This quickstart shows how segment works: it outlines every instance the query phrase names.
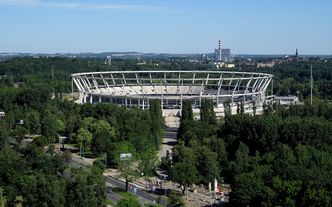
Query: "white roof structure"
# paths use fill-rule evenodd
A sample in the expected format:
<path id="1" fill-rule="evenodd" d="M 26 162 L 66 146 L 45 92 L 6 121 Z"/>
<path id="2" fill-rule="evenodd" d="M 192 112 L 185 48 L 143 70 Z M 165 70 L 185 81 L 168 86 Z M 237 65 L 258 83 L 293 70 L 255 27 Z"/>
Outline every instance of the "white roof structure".
<path id="1" fill-rule="evenodd" d="M 267 88 L 271 82 L 273 75 L 264 73 L 241 72 L 229 71 L 189 71 L 183 70 L 181 71 L 117 71 L 95 72 L 80 73 L 72 74 L 73 88 L 74 84 L 80 95 L 78 102 L 81 103 L 111 102 L 129 107 L 133 106 L 138 107 L 145 108 L 149 107 L 149 100 L 154 99 L 160 99 L 164 108 L 181 108 L 183 99 L 191 100 L 193 107 L 199 107 L 202 99 L 212 99 L 218 108 L 225 102 L 234 104 L 238 103 L 253 102 L 260 103 L 265 101 Z"/>

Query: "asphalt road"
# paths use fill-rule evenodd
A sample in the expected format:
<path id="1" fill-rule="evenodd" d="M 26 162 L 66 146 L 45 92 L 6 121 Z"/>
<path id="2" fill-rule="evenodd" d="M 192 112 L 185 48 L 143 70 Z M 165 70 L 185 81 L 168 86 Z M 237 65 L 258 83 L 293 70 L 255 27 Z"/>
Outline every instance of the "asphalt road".
<path id="1" fill-rule="evenodd" d="M 121 196 L 113 192 L 108 192 L 107 194 L 108 198 L 112 200 L 114 203 L 118 203 L 121 199 Z"/>
<path id="2" fill-rule="evenodd" d="M 145 203 L 157 203 L 158 197 L 159 196 L 152 195 L 139 188 L 137 188 L 137 192 L 136 194 L 140 199 L 140 203 L 144 204 Z M 115 186 L 124 190 L 125 190 L 125 183 L 112 177 L 105 177 L 107 178 L 107 182 Z M 164 206 L 166 206 L 167 202 L 165 199 L 160 199 L 160 204 Z M 116 202 L 118 202 L 117 198 L 110 197 L 115 193 L 109 193 L 112 195 L 108 197 L 110 198 L 110 199 Z"/>
<path id="3" fill-rule="evenodd" d="M 172 150 L 172 148 L 176 145 L 178 140 L 177 139 L 177 132 L 178 128 L 174 127 L 168 127 L 164 129 L 164 134 L 163 138 L 160 153 L 159 151 L 160 157 L 166 157 L 166 152 Z"/>

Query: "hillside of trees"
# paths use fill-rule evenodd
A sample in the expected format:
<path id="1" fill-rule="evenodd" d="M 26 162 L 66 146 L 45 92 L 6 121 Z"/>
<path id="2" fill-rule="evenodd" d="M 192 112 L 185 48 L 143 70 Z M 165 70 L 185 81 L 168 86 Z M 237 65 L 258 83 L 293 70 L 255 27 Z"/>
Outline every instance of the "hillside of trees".
<path id="1" fill-rule="evenodd" d="M 292 106 L 289 108 L 275 107 L 275 113 L 266 110 L 263 116 L 253 116 L 242 114 L 226 116 L 224 120 L 217 121 L 207 100 L 201 108 L 201 120 L 193 120 L 192 113 L 189 102 L 184 103 L 184 110 L 178 135 L 181 142 L 174 148 L 173 164 L 170 168 L 174 180 L 184 180 L 182 184 L 188 186 L 193 183 L 202 183 L 206 184 L 216 178 L 221 182 L 231 183 L 230 206 L 332 206 L 332 179 L 330 175 L 332 171 L 332 106 L 326 103 L 317 101 L 313 106 L 309 105 Z"/>

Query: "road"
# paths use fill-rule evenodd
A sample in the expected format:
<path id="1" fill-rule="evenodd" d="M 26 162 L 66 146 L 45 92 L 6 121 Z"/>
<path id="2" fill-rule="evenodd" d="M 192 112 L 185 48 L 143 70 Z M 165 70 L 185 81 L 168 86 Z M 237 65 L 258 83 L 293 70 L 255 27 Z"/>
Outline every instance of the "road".
<path id="1" fill-rule="evenodd" d="M 159 196 L 152 195 L 139 188 L 137 188 L 137 192 L 136 194 L 139 198 L 141 204 L 148 203 L 157 203 L 158 197 Z M 109 176 L 107 178 L 106 176 L 106 181 L 110 184 L 124 190 L 125 188 L 125 184 L 124 182 Z M 118 198 L 114 198 L 112 194 L 114 194 L 115 193 L 110 193 L 109 198 L 114 201 L 117 202 L 118 202 Z M 164 206 L 166 206 L 167 202 L 165 199 L 160 199 L 160 204 Z"/>
<path id="2" fill-rule="evenodd" d="M 121 196 L 113 192 L 108 192 L 107 194 L 108 198 L 114 202 L 114 203 L 118 203 L 121 199 Z"/>
<path id="3" fill-rule="evenodd" d="M 177 133 L 178 127 L 166 127 L 164 130 L 164 134 L 162 142 L 161 149 L 159 153 L 159 156 L 162 157 L 166 157 L 166 152 L 172 150 L 172 148 L 176 145 L 178 140 L 177 139 Z"/>

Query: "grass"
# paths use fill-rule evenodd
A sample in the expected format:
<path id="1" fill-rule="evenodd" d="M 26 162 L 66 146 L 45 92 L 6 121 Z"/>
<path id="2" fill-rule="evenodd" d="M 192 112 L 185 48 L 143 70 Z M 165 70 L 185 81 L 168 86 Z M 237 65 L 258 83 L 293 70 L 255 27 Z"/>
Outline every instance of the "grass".
<path id="1" fill-rule="evenodd" d="M 164 207 L 162 205 L 158 204 L 146 204 L 143 206 L 148 207 Z"/>
<path id="2" fill-rule="evenodd" d="M 135 195 L 130 192 L 126 192 L 123 190 L 119 188 L 114 188 L 113 191 L 114 192 L 122 197 L 127 199 L 132 197 L 137 198 L 139 197 Z"/>
<path id="3" fill-rule="evenodd" d="M 111 200 L 107 198 L 106 200 L 106 204 L 109 205 L 113 206 L 114 207 L 117 205 Z"/>

